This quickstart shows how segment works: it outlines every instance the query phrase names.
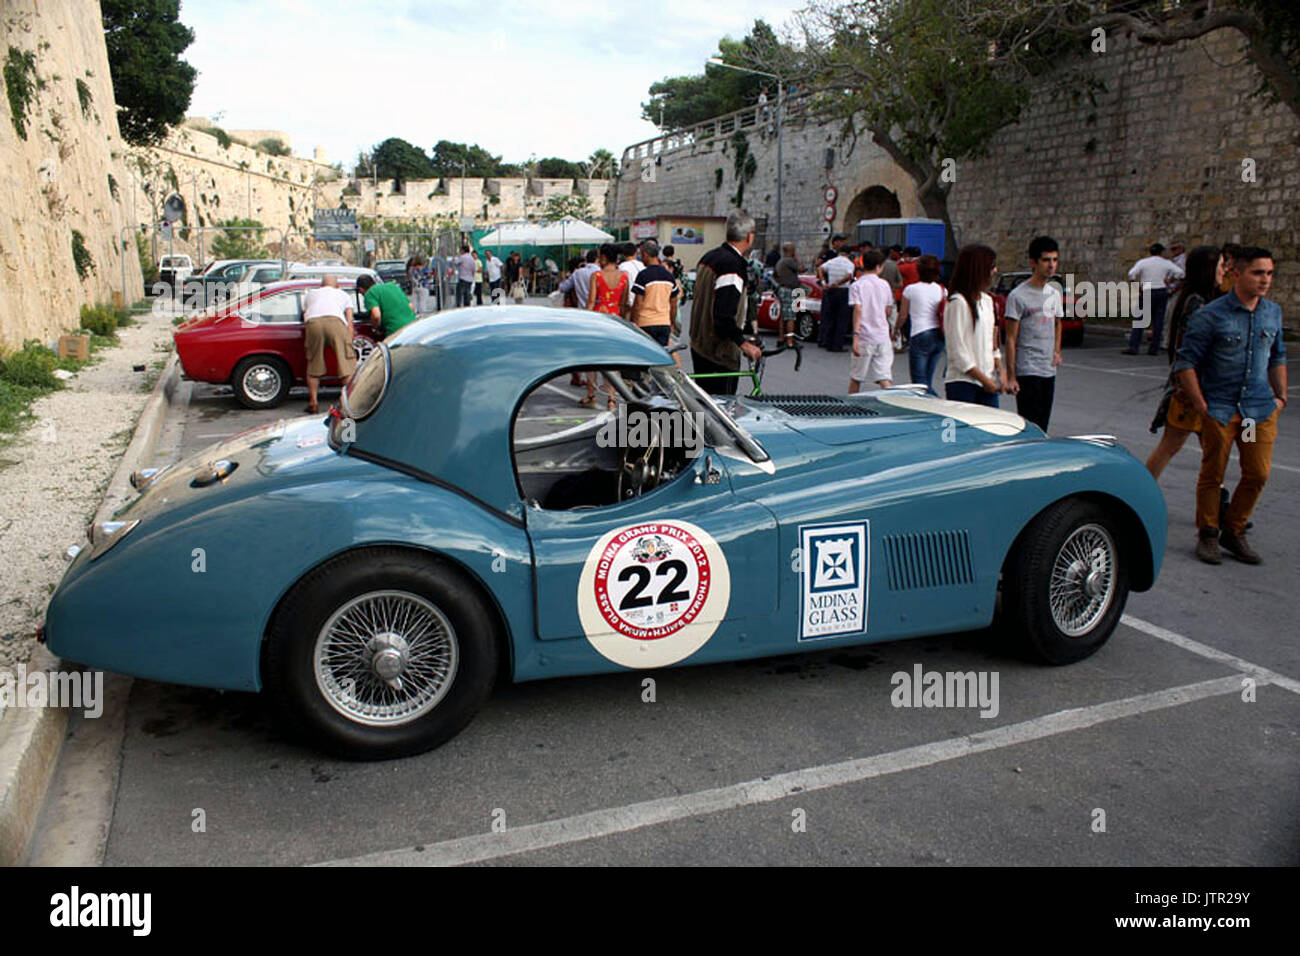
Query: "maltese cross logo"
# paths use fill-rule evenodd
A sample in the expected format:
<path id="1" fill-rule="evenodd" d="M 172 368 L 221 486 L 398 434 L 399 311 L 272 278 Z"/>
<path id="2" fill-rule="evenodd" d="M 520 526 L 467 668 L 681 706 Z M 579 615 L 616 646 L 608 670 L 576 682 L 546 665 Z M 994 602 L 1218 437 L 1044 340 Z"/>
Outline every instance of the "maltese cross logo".
<path id="1" fill-rule="evenodd" d="M 836 538 L 816 541 L 817 557 L 813 587 L 818 588 L 842 586 L 853 586 L 855 582 L 852 548 L 853 538 Z"/>

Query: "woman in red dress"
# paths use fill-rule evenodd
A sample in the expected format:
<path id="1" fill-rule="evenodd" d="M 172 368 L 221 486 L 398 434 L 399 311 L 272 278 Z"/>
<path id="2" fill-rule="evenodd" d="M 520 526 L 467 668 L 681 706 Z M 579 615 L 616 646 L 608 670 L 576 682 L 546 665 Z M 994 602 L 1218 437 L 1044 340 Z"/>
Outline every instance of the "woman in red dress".
<path id="1" fill-rule="evenodd" d="M 601 247 L 598 256 L 599 271 L 592 276 L 587 309 L 620 318 L 626 318 L 629 275 L 618 268 L 618 253 L 614 246 L 607 244 Z M 594 405 L 596 372 L 592 371 L 587 377 L 587 396 L 579 403 L 588 406 Z M 608 408 L 612 410 L 616 406 L 612 386 L 605 384 L 608 395 Z"/>

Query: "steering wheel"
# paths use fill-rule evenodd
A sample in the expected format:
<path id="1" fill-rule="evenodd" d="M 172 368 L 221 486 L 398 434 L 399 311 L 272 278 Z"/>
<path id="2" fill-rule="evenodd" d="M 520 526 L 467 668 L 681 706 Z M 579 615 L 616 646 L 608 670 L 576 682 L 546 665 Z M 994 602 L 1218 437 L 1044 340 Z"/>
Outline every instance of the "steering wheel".
<path id="1" fill-rule="evenodd" d="M 630 446 L 622 448 L 617 488 L 618 501 L 627 500 L 654 489 L 662 479 L 664 460 L 663 435 L 657 424 L 651 421 L 651 436 L 647 445 L 642 449 L 635 449 Z"/>

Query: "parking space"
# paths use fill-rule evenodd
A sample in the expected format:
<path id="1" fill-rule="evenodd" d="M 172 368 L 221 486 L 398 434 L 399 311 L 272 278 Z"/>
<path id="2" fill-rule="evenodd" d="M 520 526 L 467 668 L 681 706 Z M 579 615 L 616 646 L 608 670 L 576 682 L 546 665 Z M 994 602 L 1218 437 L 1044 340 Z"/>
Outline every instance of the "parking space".
<path id="1" fill-rule="evenodd" d="M 1131 596 L 1125 621 L 1099 654 L 1071 667 L 1041 668 L 1006 651 L 994 633 L 978 632 L 740 663 L 501 686 L 467 730 L 435 752 L 371 765 L 332 760 L 281 738 L 259 697 L 137 682 L 132 690 L 105 863 L 190 865 L 329 862 L 554 864 L 563 863 L 1154 864 L 1294 864 L 1300 861 L 1300 826 L 1293 813 L 1300 772 L 1300 662 L 1287 602 L 1295 582 L 1300 447 L 1284 423 L 1252 538 L 1265 564 L 1206 566 L 1194 560 L 1191 504 L 1199 455 L 1193 445 L 1176 458 L 1160 481 L 1169 503 L 1169 549 L 1155 589 Z M 1052 434 L 1111 433 L 1142 459 L 1157 440 L 1146 430 L 1168 367 L 1163 358 L 1120 356 L 1121 340 L 1091 334 L 1083 348 L 1067 350 L 1058 387 Z M 896 707 L 895 676 L 917 670 L 997 675 L 996 708 Z M 186 454 L 242 429 L 298 412 L 296 395 L 281 411 L 248 412 L 219 388 L 194 386 L 180 446 Z M 849 359 L 810 347 L 798 374 L 784 354 L 768 363 L 767 391 L 844 392 Z M 539 428 L 598 414 L 577 404 L 585 390 L 557 385 L 537 415 Z M 207 829 L 196 834 L 190 823 L 201 808 Z"/>

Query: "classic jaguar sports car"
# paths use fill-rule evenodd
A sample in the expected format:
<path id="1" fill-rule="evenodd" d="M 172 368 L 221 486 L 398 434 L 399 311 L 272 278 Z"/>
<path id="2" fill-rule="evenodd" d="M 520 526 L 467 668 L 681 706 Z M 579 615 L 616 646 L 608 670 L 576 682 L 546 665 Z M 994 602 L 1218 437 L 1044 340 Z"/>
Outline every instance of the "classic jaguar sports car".
<path id="1" fill-rule="evenodd" d="M 64 658 L 157 680 L 268 693 L 290 722 L 329 750 L 364 759 L 404 755 L 434 747 L 464 728 L 499 677 L 519 680 L 733 660 L 985 627 L 996 615 L 1036 658 L 1059 665 L 1096 652 L 1116 627 L 1130 589 L 1151 588 L 1162 562 L 1166 525 L 1164 498 L 1144 467 L 1105 436 L 1051 439 L 1016 415 L 895 389 L 851 395 L 774 395 L 711 400 L 644 333 L 600 314 L 525 307 L 463 309 L 412 324 L 378 347 L 346 385 L 341 410 L 251 430 L 156 474 L 135 476 L 141 494 L 93 532 L 51 599 L 42 636 Z M 616 412 L 581 409 L 567 383 L 570 370 L 601 368 L 619 398 Z"/>

